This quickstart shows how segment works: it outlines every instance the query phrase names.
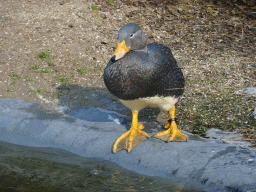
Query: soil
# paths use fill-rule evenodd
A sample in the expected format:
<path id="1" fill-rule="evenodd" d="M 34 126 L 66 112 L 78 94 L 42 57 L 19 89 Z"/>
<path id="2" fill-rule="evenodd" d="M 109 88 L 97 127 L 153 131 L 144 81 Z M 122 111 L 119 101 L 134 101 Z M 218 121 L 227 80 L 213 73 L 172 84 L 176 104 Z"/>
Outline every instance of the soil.
<path id="1" fill-rule="evenodd" d="M 102 76 L 104 69 L 112 55 L 116 46 L 118 30 L 126 23 L 133 22 L 140 25 L 148 38 L 148 42 L 156 42 L 167 45 L 172 51 L 186 78 L 186 91 L 180 100 L 177 115 L 180 119 L 179 127 L 190 132 L 202 135 L 208 128 L 215 127 L 227 130 L 240 130 L 252 144 L 256 139 L 256 123 L 251 114 L 255 107 L 256 100 L 254 96 L 248 95 L 237 95 L 233 93 L 244 88 L 256 86 L 256 11 L 255 0 L 248 1 L 244 3 L 239 1 L 194 1 L 128 0 L 123 1 L 117 0 L 112 1 L 102 0 L 66 0 L 52 1 L 10 0 L 1 2 L 0 29 L 0 97 L 7 98 L 21 98 L 26 100 L 39 102 L 49 108 L 57 105 L 80 106 L 86 106 L 86 97 L 81 98 L 89 89 L 94 88 L 103 92 L 111 97 L 105 87 Z M 167 114 L 160 114 L 159 118 L 164 119 L 168 118 Z"/>

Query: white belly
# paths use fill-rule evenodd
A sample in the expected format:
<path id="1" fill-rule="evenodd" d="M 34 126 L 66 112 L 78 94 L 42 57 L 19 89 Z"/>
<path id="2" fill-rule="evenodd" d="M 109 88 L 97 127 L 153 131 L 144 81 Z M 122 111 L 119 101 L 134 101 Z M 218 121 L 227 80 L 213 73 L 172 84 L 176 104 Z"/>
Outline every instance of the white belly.
<path id="1" fill-rule="evenodd" d="M 140 99 L 132 100 L 120 100 L 125 106 L 133 111 L 138 111 L 148 106 L 153 107 L 158 107 L 162 110 L 164 111 L 168 111 L 171 110 L 178 101 L 178 98 L 169 96 L 167 97 L 153 96 L 155 97 L 138 98 Z"/>

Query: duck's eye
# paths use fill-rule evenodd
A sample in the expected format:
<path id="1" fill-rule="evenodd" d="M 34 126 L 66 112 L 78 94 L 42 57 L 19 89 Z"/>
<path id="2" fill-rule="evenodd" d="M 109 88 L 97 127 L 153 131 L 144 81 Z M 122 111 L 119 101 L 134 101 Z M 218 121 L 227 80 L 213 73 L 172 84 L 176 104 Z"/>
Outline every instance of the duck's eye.
<path id="1" fill-rule="evenodd" d="M 130 35 L 131 39 L 134 35 L 132 32 Z"/>

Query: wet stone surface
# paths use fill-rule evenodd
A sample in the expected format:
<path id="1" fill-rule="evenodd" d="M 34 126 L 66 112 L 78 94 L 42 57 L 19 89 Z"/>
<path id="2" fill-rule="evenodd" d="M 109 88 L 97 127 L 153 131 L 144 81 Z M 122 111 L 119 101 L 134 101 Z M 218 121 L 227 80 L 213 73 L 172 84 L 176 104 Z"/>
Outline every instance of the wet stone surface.
<path id="1" fill-rule="evenodd" d="M 103 186 L 94 190 L 102 191 L 106 185 L 108 190 L 119 190 L 121 184 L 127 192 L 133 188 L 137 191 L 143 190 L 143 187 L 155 192 L 157 185 L 161 191 L 173 191 L 177 190 L 186 191 L 248 191 L 256 188 L 256 150 L 251 148 L 223 142 L 219 139 L 205 139 L 196 137 L 185 132 L 189 142 L 173 142 L 167 143 L 151 138 L 143 142 L 130 153 L 123 151 L 113 154 L 111 150 L 114 142 L 120 135 L 129 129 L 131 119 L 127 115 L 114 111 L 94 107 L 71 109 L 64 111 L 49 112 L 35 103 L 31 103 L 18 99 L 0 99 L 0 145 L 1 154 L 0 158 L 1 178 L 12 180 L 16 179 L 23 184 L 14 186 L 13 191 L 25 190 L 27 183 L 31 182 L 36 185 L 40 183 L 41 187 L 51 186 L 57 191 L 71 190 L 76 191 L 86 190 L 98 186 Z M 145 124 L 145 130 L 150 136 L 157 132 L 162 130 L 162 124 L 152 117 L 151 121 L 142 119 L 141 123 Z M 5 181 L 1 179 L 1 188 L 9 188 Z M 120 172 L 120 177 L 115 175 L 115 170 Z M 112 178 L 119 178 L 116 184 Z M 103 169 L 109 170 L 107 174 Z M 154 182 L 156 185 L 149 185 Z"/>
<path id="2" fill-rule="evenodd" d="M 244 137 L 239 133 L 235 131 L 231 132 L 219 130 L 219 129 L 212 128 L 205 132 L 206 138 L 216 139 L 224 143 L 228 143 L 236 145 L 243 147 L 252 147 L 251 143 L 247 141 L 244 141 Z"/>

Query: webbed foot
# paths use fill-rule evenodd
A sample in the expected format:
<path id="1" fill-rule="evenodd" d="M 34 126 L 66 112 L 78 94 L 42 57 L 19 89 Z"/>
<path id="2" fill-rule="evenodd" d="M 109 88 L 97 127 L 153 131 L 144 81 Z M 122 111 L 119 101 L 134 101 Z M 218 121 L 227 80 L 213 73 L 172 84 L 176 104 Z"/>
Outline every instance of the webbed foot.
<path id="1" fill-rule="evenodd" d="M 149 138 L 148 134 L 140 129 L 143 129 L 144 127 L 143 125 L 138 123 L 138 112 L 136 111 L 134 112 L 133 110 L 132 115 L 132 122 L 130 130 L 125 133 L 118 138 L 115 142 L 113 146 L 113 153 L 115 153 L 121 150 L 127 150 L 128 152 L 128 153 L 132 150 L 139 144 L 143 141 Z"/>
<path id="2" fill-rule="evenodd" d="M 124 149 L 128 151 L 128 153 L 132 150 L 143 141 L 149 138 L 148 134 L 145 132 L 141 130 L 144 126 L 142 124 L 138 124 L 136 128 L 133 124 L 130 129 L 130 130 L 125 133 L 118 138 L 115 142 L 113 146 L 113 153 L 115 153 L 121 150 L 125 150 Z"/>
<path id="3" fill-rule="evenodd" d="M 175 120 L 175 105 L 169 112 L 170 118 L 169 122 L 164 127 L 168 129 L 165 131 L 160 132 L 154 135 L 153 137 L 160 139 L 167 142 L 174 141 L 187 141 L 187 137 L 178 130 L 177 127 Z"/>
<path id="4" fill-rule="evenodd" d="M 164 127 L 168 129 L 165 131 L 160 132 L 154 135 L 153 137 L 160 139 L 167 142 L 174 141 L 187 141 L 187 137 L 183 134 L 177 129 L 177 126 L 175 121 L 170 122 L 172 123 L 167 123 Z"/>

